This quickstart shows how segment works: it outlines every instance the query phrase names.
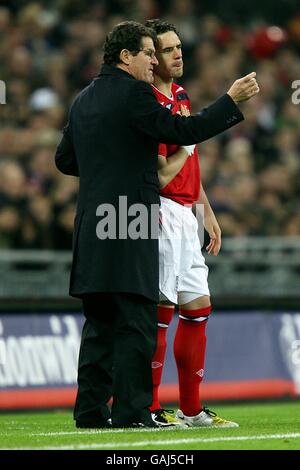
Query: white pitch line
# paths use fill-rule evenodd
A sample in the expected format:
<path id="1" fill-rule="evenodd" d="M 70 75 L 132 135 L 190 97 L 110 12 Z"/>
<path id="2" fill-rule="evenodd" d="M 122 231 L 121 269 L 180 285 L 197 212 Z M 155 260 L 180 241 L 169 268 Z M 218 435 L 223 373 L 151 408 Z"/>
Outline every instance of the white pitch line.
<path id="1" fill-rule="evenodd" d="M 154 429 L 140 428 L 136 429 L 132 428 L 125 428 L 121 429 L 92 429 L 84 431 L 68 431 L 41 433 L 31 433 L 30 436 L 41 436 L 45 437 L 52 436 L 79 435 L 77 434 L 84 435 L 99 434 L 116 433 L 120 433 L 131 432 L 135 433 L 146 432 L 160 432 L 166 430 L 170 430 L 170 428 L 166 428 L 162 429 L 163 428 Z M 172 429 L 172 431 L 182 431 L 182 427 L 177 429 Z M 185 431 L 193 428 L 186 428 Z"/>
<path id="2" fill-rule="evenodd" d="M 243 436 L 202 438 L 171 439 L 165 440 L 149 440 L 133 442 L 107 443 L 101 444 L 102 443 L 78 444 L 59 446 L 53 446 L 35 447 L 30 449 L 40 450 L 73 450 L 77 449 L 81 450 L 88 449 L 112 449 L 137 447 L 152 446 L 158 446 L 182 444 L 205 443 L 231 441 L 245 441 L 275 439 L 283 439 L 288 438 L 292 439 L 296 438 L 300 438 L 300 433 L 288 433 L 286 434 L 275 434 L 263 435 Z M 16 449 L 16 450 L 29 449 L 25 447 Z"/>

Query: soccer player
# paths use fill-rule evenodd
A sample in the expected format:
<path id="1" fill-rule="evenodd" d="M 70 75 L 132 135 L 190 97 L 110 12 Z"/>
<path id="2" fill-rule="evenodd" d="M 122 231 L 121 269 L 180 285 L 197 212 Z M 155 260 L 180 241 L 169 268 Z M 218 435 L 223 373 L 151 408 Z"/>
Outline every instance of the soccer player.
<path id="1" fill-rule="evenodd" d="M 161 203 L 161 220 L 159 245 L 160 265 L 160 303 L 158 307 L 158 325 L 157 348 L 152 361 L 153 391 L 152 416 L 156 422 L 166 426 L 178 426 L 182 424 L 192 427 L 237 427 L 238 424 L 221 418 L 202 404 L 199 386 L 203 378 L 206 343 L 205 329 L 212 309 L 207 279 L 208 271 L 199 241 L 197 220 L 192 211 L 192 207 L 197 201 L 204 205 L 204 225 L 210 237 L 210 242 L 207 248 L 208 253 L 218 254 L 221 246 L 221 231 L 202 186 L 199 200 L 200 180 L 200 172 L 198 155 L 196 146 L 180 147 L 176 145 L 160 144 L 158 161 Z M 182 46 L 175 25 L 159 20 L 148 20 L 145 25 L 154 29 L 158 36 L 158 48 L 156 54 L 159 64 L 154 67 L 154 78 L 153 91 L 161 105 L 171 110 L 173 114 L 180 112 L 186 116 L 191 107 L 186 91 L 172 80 L 183 76 Z M 178 372 L 180 408 L 175 418 L 168 412 L 161 408 L 158 397 L 166 351 L 166 332 L 174 313 L 174 304 L 179 304 L 179 320 L 174 343 L 174 354 Z"/>

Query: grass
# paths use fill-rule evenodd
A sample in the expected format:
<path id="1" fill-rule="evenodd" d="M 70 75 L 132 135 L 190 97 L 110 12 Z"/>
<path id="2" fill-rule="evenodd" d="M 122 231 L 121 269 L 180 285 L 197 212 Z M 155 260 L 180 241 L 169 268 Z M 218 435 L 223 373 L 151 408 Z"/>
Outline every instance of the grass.
<path id="1" fill-rule="evenodd" d="M 240 404 L 221 406 L 213 408 L 220 416 L 240 423 L 240 428 L 218 429 L 211 429 L 195 428 L 168 430 L 77 430 L 74 425 L 71 411 L 63 411 L 5 414 L 0 415 L 0 449 L 81 450 L 95 449 L 116 450 L 167 450 L 171 449 L 184 450 L 300 450 L 300 402 L 282 403 Z"/>

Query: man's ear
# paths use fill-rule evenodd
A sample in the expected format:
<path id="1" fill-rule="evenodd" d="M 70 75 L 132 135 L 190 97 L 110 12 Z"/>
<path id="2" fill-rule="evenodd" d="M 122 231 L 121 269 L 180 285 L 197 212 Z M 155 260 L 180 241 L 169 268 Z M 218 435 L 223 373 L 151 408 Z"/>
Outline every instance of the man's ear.
<path id="1" fill-rule="evenodd" d="M 129 65 L 130 63 L 130 58 L 131 54 L 129 50 L 127 49 L 122 49 L 120 53 L 120 61 L 126 65 Z"/>

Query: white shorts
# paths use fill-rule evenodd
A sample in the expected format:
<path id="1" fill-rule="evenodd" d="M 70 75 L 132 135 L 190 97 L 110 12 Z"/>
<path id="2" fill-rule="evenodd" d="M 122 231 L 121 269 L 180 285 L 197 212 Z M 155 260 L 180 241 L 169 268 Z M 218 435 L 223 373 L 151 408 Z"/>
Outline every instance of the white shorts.
<path id="1" fill-rule="evenodd" d="M 191 208 L 184 206 L 169 199 L 161 197 L 159 240 L 159 251 L 160 301 L 168 300 L 172 303 L 182 305 L 191 301 L 201 296 L 210 296 L 207 280 L 208 274 L 208 269 L 201 251 L 201 246 L 198 234 L 198 223 L 196 218 L 193 213 Z"/>

